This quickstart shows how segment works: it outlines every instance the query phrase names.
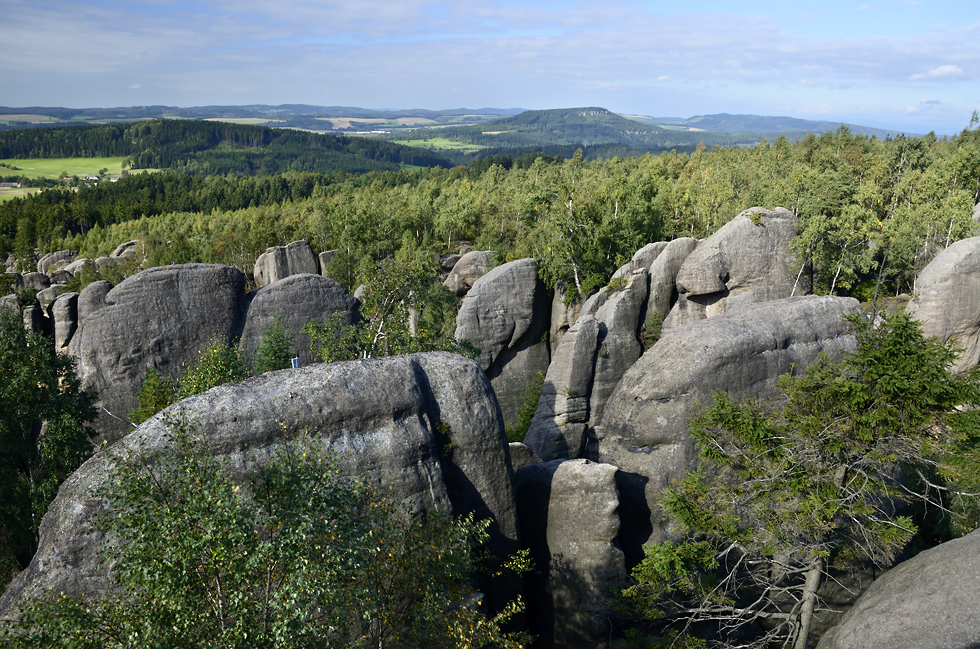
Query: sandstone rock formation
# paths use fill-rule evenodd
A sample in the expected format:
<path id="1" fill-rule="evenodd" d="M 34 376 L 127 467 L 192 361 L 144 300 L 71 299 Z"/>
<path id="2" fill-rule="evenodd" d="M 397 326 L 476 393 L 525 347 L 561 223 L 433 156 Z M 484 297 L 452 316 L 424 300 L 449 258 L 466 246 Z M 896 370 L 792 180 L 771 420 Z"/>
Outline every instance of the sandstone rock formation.
<path id="1" fill-rule="evenodd" d="M 29 567 L 18 576 L 0 599 L 0 615 L 8 614 L 16 604 L 51 589 L 71 595 L 104 592 L 107 566 L 100 566 L 98 548 L 104 537 L 92 527 L 94 517 L 106 506 L 98 491 L 112 476 L 114 457 L 124 457 L 129 450 L 167 454 L 167 416 L 180 417 L 192 422 L 236 469 L 244 472 L 249 457 L 266 457 L 281 445 L 284 432 L 307 430 L 338 456 L 340 469 L 353 477 L 367 476 L 373 483 L 417 508 L 439 507 L 457 514 L 473 511 L 478 518 L 492 518 L 491 550 L 508 554 L 516 549 L 517 527 L 511 471 L 500 415 L 488 381 L 477 363 L 452 354 L 435 353 L 310 366 L 269 373 L 238 384 L 227 384 L 169 407 L 118 442 L 108 454 L 101 449 L 64 483 L 41 524 L 39 548 Z"/>
<path id="2" fill-rule="evenodd" d="M 232 267 L 201 264 L 189 264 L 152 268 L 128 278 L 112 289 L 107 282 L 96 282 L 85 288 L 78 298 L 78 327 L 69 344 L 68 351 L 78 362 L 77 369 L 84 389 L 98 391 L 103 409 L 97 425 L 99 431 L 113 436 L 129 430 L 128 414 L 136 405 L 136 398 L 144 373 L 153 366 L 164 376 L 177 378 L 185 367 L 194 363 L 201 348 L 213 340 L 229 343 L 236 339 L 242 329 L 245 297 L 245 277 Z"/>
<path id="3" fill-rule="evenodd" d="M 606 646 L 610 629 L 605 617 L 612 587 L 625 577 L 624 557 L 616 541 L 620 525 L 618 512 L 619 500 L 616 485 L 616 467 L 580 459 L 529 464 L 517 471 L 516 485 L 522 540 L 540 572 L 528 578 L 528 616 L 532 632 L 539 636 L 539 646 L 576 648 Z"/>
<path id="4" fill-rule="evenodd" d="M 536 373 L 547 369 L 549 362 L 547 335 L 550 322 L 550 298 L 537 273 L 537 262 L 533 259 L 523 259 L 498 266 L 476 281 L 464 299 L 458 313 L 455 337 L 458 341 L 468 341 L 480 350 L 479 362 L 491 379 L 507 426 L 513 425 L 524 400 L 526 391 Z"/>
<path id="5" fill-rule="evenodd" d="M 471 251 L 461 256 L 452 267 L 444 282 L 447 287 L 458 297 L 464 297 L 476 281 L 490 270 L 490 261 L 493 251 L 486 251 Z"/>
<path id="6" fill-rule="evenodd" d="M 685 260 L 676 277 L 679 299 L 664 324 L 664 332 L 698 320 L 723 313 L 735 305 L 779 299 L 809 293 L 809 287 L 804 281 L 805 273 L 801 274 L 801 267 L 789 245 L 796 233 L 797 217 L 783 207 L 772 210 L 756 207 L 741 213 L 703 242 Z"/>
<path id="7" fill-rule="evenodd" d="M 960 372 L 974 368 L 980 361 L 980 237 L 973 237 L 955 242 L 936 256 L 923 270 L 915 282 L 916 297 L 908 304 L 908 311 L 920 324 L 925 335 L 937 337 L 942 343 L 955 339 L 955 346 L 963 350 L 953 369 Z"/>
<path id="8" fill-rule="evenodd" d="M 55 349 L 60 352 L 64 352 L 77 328 L 78 320 L 78 301 L 79 293 L 71 292 L 60 295 L 50 306 L 49 315 L 53 328 Z"/>
<path id="9" fill-rule="evenodd" d="M 256 287 L 261 287 L 292 275 L 301 274 L 318 274 L 317 261 L 307 240 L 299 240 L 284 246 L 270 247 L 256 260 L 253 273 Z"/>
<path id="10" fill-rule="evenodd" d="M 980 626 L 977 622 L 977 603 L 980 598 L 980 530 L 966 536 L 944 543 L 907 560 L 884 574 L 869 587 L 835 627 L 821 639 L 817 649 L 863 649 L 871 647 L 903 647 L 919 649 L 974 649 L 980 645 Z"/>
<path id="11" fill-rule="evenodd" d="M 649 540 L 661 541 L 666 538 L 655 513 L 655 498 L 671 480 L 696 467 L 696 450 L 687 432 L 687 420 L 699 403 L 708 404 L 714 389 L 764 398 L 773 396 L 776 377 L 808 365 L 823 351 L 835 356 L 854 347 L 855 339 L 841 316 L 861 310 L 855 299 L 809 296 L 736 307 L 727 314 L 697 322 L 667 335 L 628 370 L 607 402 L 601 427 L 597 431 L 599 460 L 621 468 L 619 486 L 626 519 L 635 524 L 624 530 L 624 548 L 633 562 L 642 557 L 640 546 Z"/>
<path id="12" fill-rule="evenodd" d="M 48 274 L 52 271 L 66 266 L 77 258 L 77 253 L 69 250 L 59 250 L 45 255 L 40 258 L 37 263 L 37 270 L 42 273 Z"/>
<path id="13" fill-rule="evenodd" d="M 265 328 L 273 325 L 278 317 L 286 331 L 294 336 L 293 352 L 304 365 L 315 360 L 309 349 L 309 337 L 301 332 L 304 326 L 312 320 L 322 322 L 329 316 L 339 311 L 343 313 L 343 324 L 353 324 L 358 316 L 358 301 L 341 285 L 332 279 L 318 275 L 302 274 L 290 276 L 267 285 L 254 292 L 250 301 L 240 343 L 250 360 L 260 345 Z"/>

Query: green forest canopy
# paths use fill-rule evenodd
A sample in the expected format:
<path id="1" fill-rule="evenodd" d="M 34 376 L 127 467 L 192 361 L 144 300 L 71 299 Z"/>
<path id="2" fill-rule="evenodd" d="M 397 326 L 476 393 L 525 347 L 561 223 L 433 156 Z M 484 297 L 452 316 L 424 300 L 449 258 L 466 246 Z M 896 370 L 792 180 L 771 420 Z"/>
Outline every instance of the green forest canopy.
<path id="1" fill-rule="evenodd" d="M 288 173 L 255 177 L 228 175 L 193 176 L 177 173 L 141 175 L 75 192 L 51 191 L 0 205 L 0 249 L 24 253 L 70 248 L 89 258 L 107 254 L 122 241 L 143 239 L 153 264 L 196 261 L 232 264 L 247 272 L 264 248 L 306 237 L 319 250 L 337 250 L 330 274 L 352 288 L 373 274 L 377 262 L 402 250 L 452 251 L 461 240 L 498 252 L 498 261 L 535 256 L 548 286 L 571 286 L 577 273 L 583 293 L 603 285 L 614 270 L 647 242 L 683 236 L 706 237 L 746 208 L 783 206 L 797 213 L 802 223 L 794 246 L 812 265 L 818 291 L 860 295 L 879 275 L 892 293 L 910 291 L 915 276 L 940 249 L 975 232 L 972 210 L 980 197 L 980 131 L 970 128 L 951 138 L 922 137 L 879 140 L 853 134 L 845 129 L 792 142 L 784 137 L 749 148 L 698 147 L 692 154 L 667 153 L 586 161 L 580 153 L 569 159 L 539 155 L 498 156 L 463 167 L 347 174 Z"/>

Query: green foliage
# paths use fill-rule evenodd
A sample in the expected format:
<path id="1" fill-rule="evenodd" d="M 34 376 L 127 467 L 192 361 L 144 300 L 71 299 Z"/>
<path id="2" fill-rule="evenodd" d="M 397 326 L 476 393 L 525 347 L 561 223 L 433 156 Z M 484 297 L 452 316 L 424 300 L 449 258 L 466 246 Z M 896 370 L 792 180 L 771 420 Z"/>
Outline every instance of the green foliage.
<path id="1" fill-rule="evenodd" d="M 38 527 L 59 486 L 92 452 L 88 423 L 95 419 L 94 394 L 81 390 L 73 360 L 55 352 L 50 341 L 40 334 L 27 334 L 16 309 L 0 308 L 0 528 L 0 569 L 3 573 L 0 577 L 5 584 L 10 573 L 26 566 L 36 551 Z"/>
<path id="2" fill-rule="evenodd" d="M 525 394 L 525 398 L 521 408 L 518 413 L 517 423 L 506 431 L 507 438 L 509 442 L 523 442 L 529 428 L 533 420 L 539 401 L 545 378 L 545 374 L 539 371 L 534 377 L 528 386 Z"/>
<path id="3" fill-rule="evenodd" d="M 646 319 L 641 329 L 640 336 L 640 341 L 643 347 L 644 351 L 652 347 L 661 338 L 664 316 L 658 311 L 652 311 Z"/>
<path id="4" fill-rule="evenodd" d="M 236 345 L 212 339 L 199 353 L 198 361 L 181 376 L 177 388 L 177 398 L 181 399 L 204 392 L 223 383 L 243 381 L 250 376 L 244 354 Z"/>
<path id="5" fill-rule="evenodd" d="M 285 444 L 274 458 L 249 460 L 249 479 L 238 479 L 193 429 L 175 422 L 171 436 L 172 447 L 164 453 L 117 456 L 117 478 L 104 491 L 110 505 L 99 527 L 122 542 L 102 545 L 105 558 L 115 566 L 113 589 L 99 597 L 70 599 L 54 594 L 27 607 L 20 622 L 6 627 L 7 647 L 228 647 L 284 649 L 314 647 L 521 647 L 527 638 L 500 630 L 507 620 L 522 609 L 519 600 L 494 617 L 482 614 L 480 595 L 469 585 L 469 575 L 478 568 L 474 548 L 487 539 L 486 525 L 470 518 L 454 519 L 438 511 L 414 516 L 361 481 L 343 479 L 324 443 L 304 435 Z"/>
<path id="6" fill-rule="evenodd" d="M 898 514 L 899 503 L 914 502 L 945 512 L 952 496 L 977 505 L 963 490 L 975 492 L 979 464 L 977 414 L 970 409 L 980 401 L 980 372 L 954 376 L 947 369 L 956 355 L 949 346 L 924 338 L 917 323 L 905 313 L 882 314 L 874 324 L 857 317 L 849 318 L 858 340 L 858 348 L 836 364 L 824 356 L 799 376 L 785 375 L 778 384 L 784 396 L 781 407 L 716 392 L 713 403 L 690 421 L 690 433 L 698 444 L 703 467 L 670 486 L 660 501 L 672 522 L 688 535 L 683 544 L 664 543 L 647 548 L 647 556 L 633 572 L 636 583 L 626 592 L 643 614 L 668 620 L 721 621 L 721 634 L 742 633 L 761 614 L 772 623 L 755 641 L 759 647 L 780 637 L 803 647 L 818 595 L 819 574 L 864 562 L 885 567 L 911 542 L 918 529 L 911 516 Z M 789 598 L 802 604 L 792 610 L 779 608 Z"/>
<path id="7" fill-rule="evenodd" d="M 145 421 L 175 401 L 176 397 L 176 386 L 170 378 L 162 376 L 154 367 L 142 375 L 142 384 L 137 396 L 137 406 L 129 415 L 130 421 L 137 425 Z"/>
<path id="8" fill-rule="evenodd" d="M 473 355 L 473 351 L 455 342 L 455 296 L 436 277 L 434 260 L 426 255 L 405 260 L 391 259 L 378 265 L 375 276 L 365 285 L 360 312 L 361 320 L 353 325 L 344 324 L 339 313 L 321 323 L 311 322 L 302 331 L 310 336 L 311 352 L 326 362 L 440 350 L 457 352 Z"/>
<path id="9" fill-rule="evenodd" d="M 261 341 L 254 358 L 254 368 L 255 374 L 261 374 L 270 371 L 284 369 L 291 367 L 292 355 L 291 351 L 295 341 L 293 335 L 286 331 L 278 315 L 273 324 L 265 327 Z"/>

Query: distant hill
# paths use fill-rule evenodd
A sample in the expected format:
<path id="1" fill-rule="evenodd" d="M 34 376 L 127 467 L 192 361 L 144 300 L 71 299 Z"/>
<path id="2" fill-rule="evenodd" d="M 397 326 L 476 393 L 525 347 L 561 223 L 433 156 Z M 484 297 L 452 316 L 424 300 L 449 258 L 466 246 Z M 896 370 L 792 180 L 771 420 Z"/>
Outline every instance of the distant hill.
<path id="1" fill-rule="evenodd" d="M 475 124 L 523 112 L 521 108 L 501 109 L 490 108 L 474 109 L 461 108 L 442 110 L 381 110 L 336 106 L 327 107 L 298 104 L 285 104 L 276 106 L 265 105 L 181 107 L 163 106 L 150 106 L 76 109 L 57 107 L 0 107 L 0 130 L 36 127 L 90 124 L 103 124 L 155 119 L 181 119 L 223 121 L 327 132 L 396 131 L 428 126 L 432 127 Z"/>
<path id="2" fill-rule="evenodd" d="M 323 173 L 353 173 L 399 169 L 404 166 L 452 166 L 448 160 L 437 153 L 372 138 L 320 134 L 219 121 L 158 119 L 117 124 L 50 127 L 0 131 L 0 158 L 57 158 L 125 156 L 133 169 L 148 168 L 169 169 L 190 173 L 217 175 L 233 174 L 256 175 L 300 171 Z"/>
<path id="3" fill-rule="evenodd" d="M 818 135 L 825 132 L 834 131 L 843 125 L 853 133 L 882 139 L 899 135 L 901 131 L 883 129 L 833 121 L 817 121 L 781 116 L 767 116 L 719 113 L 721 114 L 701 115 L 688 118 L 660 118 L 637 116 L 628 116 L 639 123 L 677 129 L 730 133 L 752 133 L 769 137 L 784 135 L 795 139 L 811 132 Z M 916 134 L 903 133 L 912 137 Z"/>

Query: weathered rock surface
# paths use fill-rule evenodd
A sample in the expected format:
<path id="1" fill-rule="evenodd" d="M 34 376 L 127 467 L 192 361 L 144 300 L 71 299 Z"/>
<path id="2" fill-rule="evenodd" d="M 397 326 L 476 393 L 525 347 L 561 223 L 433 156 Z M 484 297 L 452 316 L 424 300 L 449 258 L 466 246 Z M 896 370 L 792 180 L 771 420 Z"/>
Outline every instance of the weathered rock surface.
<path id="1" fill-rule="evenodd" d="M 648 265 L 649 279 L 649 285 L 647 302 L 643 312 L 645 318 L 649 319 L 653 313 L 658 314 L 659 322 L 663 323 L 677 299 L 678 293 L 676 286 L 676 279 L 682 265 L 698 245 L 697 240 L 692 238 L 679 238 L 670 242 L 661 253 Z"/>
<path id="2" fill-rule="evenodd" d="M 110 453 L 123 455 L 128 450 L 167 454 L 165 417 L 180 416 L 193 423 L 236 470 L 245 471 L 247 457 L 266 457 L 280 446 L 284 430 L 307 430 L 340 458 L 340 469 L 353 477 L 368 475 L 370 480 L 415 507 L 439 507 L 457 514 L 475 511 L 478 518 L 492 518 L 491 541 L 493 550 L 508 553 L 516 549 L 517 526 L 512 477 L 499 410 L 487 379 L 476 363 L 452 354 L 438 353 L 318 365 L 269 373 L 238 384 L 227 384 L 174 405 L 146 422 L 115 445 Z M 41 523 L 39 549 L 29 567 L 15 580 L 0 599 L 0 615 L 9 613 L 15 604 L 50 589 L 68 594 L 101 593 L 106 582 L 106 566 L 100 566 L 97 549 L 104 538 L 93 527 L 93 517 L 106 507 L 98 491 L 110 478 L 114 467 L 106 453 L 101 450 L 66 480 Z M 439 432 L 444 424 L 452 441 L 451 451 Z"/>
<path id="3" fill-rule="evenodd" d="M 512 466 L 515 471 L 524 466 L 542 461 L 528 446 L 520 442 L 510 442 L 508 445 Z"/>
<path id="4" fill-rule="evenodd" d="M 547 371 L 535 414 L 523 442 L 538 456 L 545 460 L 578 457 L 582 452 L 585 444 L 589 418 L 589 400 L 595 367 L 600 325 L 592 314 L 585 314 L 579 318 L 564 336 Z"/>
<path id="5" fill-rule="evenodd" d="M 616 467 L 580 459 L 531 464 L 516 471 L 516 489 L 522 539 L 539 571 L 527 579 L 528 616 L 532 632 L 538 634 L 540 646 L 573 648 L 607 646 L 609 629 L 602 616 L 614 584 L 621 582 L 625 576 L 624 556 L 617 543 L 619 524 Z"/>
<path id="6" fill-rule="evenodd" d="M 30 272 L 23 275 L 22 279 L 25 287 L 36 291 L 40 291 L 48 288 L 51 284 L 50 278 L 46 274 L 38 272 Z"/>
<path id="7" fill-rule="evenodd" d="M 61 268 L 65 271 L 69 273 L 74 276 L 80 274 L 83 270 L 86 262 L 91 261 L 87 258 L 78 258 Z"/>
<path id="8" fill-rule="evenodd" d="M 714 390 L 765 398 L 773 395 L 776 377 L 808 366 L 822 350 L 835 357 L 855 346 L 854 338 L 841 316 L 861 310 L 856 299 L 808 296 L 741 306 L 724 315 L 700 321 L 665 336 L 627 371 L 606 404 L 602 425 L 597 431 L 599 460 L 621 468 L 619 487 L 625 510 L 624 520 L 635 523 L 623 532 L 624 547 L 633 562 L 640 559 L 640 546 L 649 540 L 662 541 L 665 537 L 653 503 L 668 483 L 696 466 L 696 450 L 687 432 L 687 418 L 694 413 L 696 405 L 709 403 Z"/>
<path id="9" fill-rule="evenodd" d="M 563 336 L 577 322 L 586 299 L 578 296 L 566 305 L 565 300 L 566 295 L 562 287 L 557 287 L 554 293 L 551 312 L 551 324 L 549 334 L 549 341 L 550 351 L 553 358 Z"/>
<path id="10" fill-rule="evenodd" d="M 735 305 L 779 299 L 809 293 L 809 288 L 799 274 L 800 265 L 789 245 L 797 230 L 797 216 L 783 208 L 769 210 L 757 207 L 744 211 L 703 242 L 687 257 L 676 276 L 678 300 L 664 324 L 665 332 L 705 318 L 723 313 Z"/>
<path id="11" fill-rule="evenodd" d="M 980 237 L 974 237 L 955 242 L 936 256 L 923 270 L 915 282 L 916 297 L 908 305 L 907 310 L 920 324 L 925 335 L 937 337 L 940 341 L 945 342 L 955 339 L 955 346 L 963 350 L 953 369 L 959 372 L 968 370 L 980 363 Z"/>
<path id="12" fill-rule="evenodd" d="M 132 260 L 137 259 L 141 247 L 141 242 L 138 240 L 131 240 L 118 245 L 110 255 L 111 258 L 119 260 Z"/>
<path id="13" fill-rule="evenodd" d="M 980 625 L 978 621 L 977 603 L 980 599 L 980 530 L 966 536 L 944 543 L 920 554 L 888 571 L 872 584 L 835 627 L 821 639 L 817 649 L 864 649 L 872 647 L 890 647 L 898 649 L 974 649 L 980 646 Z"/>
<path id="14" fill-rule="evenodd" d="M 248 358 L 252 359 L 261 342 L 266 327 L 272 326 L 278 317 L 286 331 L 294 336 L 293 352 L 304 365 L 314 361 L 309 349 L 309 336 L 300 332 L 310 320 L 321 322 L 336 312 L 343 312 L 343 324 L 353 324 L 358 316 L 358 302 L 344 287 L 334 280 L 320 275 L 301 274 L 290 276 L 256 290 L 249 305 L 240 343 Z"/>
<path id="15" fill-rule="evenodd" d="M 480 350 L 479 362 L 489 376 L 497 395 L 505 423 L 509 426 L 515 423 L 527 389 L 537 372 L 543 372 L 548 368 L 549 360 L 547 334 L 550 323 L 550 298 L 537 273 L 537 262 L 533 259 L 522 259 L 496 267 L 475 282 L 463 301 L 457 316 L 457 328 L 454 337 L 459 341 L 468 341 Z"/>
<path id="16" fill-rule="evenodd" d="M 256 286 L 261 287 L 292 275 L 301 274 L 318 274 L 317 262 L 310 245 L 306 240 L 299 240 L 284 246 L 269 247 L 255 262 L 253 273 Z"/>
<path id="17" fill-rule="evenodd" d="M 76 252 L 68 250 L 59 250 L 45 255 L 40 258 L 37 263 L 37 271 L 47 274 L 54 270 L 61 268 L 75 260 L 77 256 Z"/>
<path id="18" fill-rule="evenodd" d="M 458 259 L 447 276 L 444 283 L 457 297 L 464 297 L 476 281 L 490 270 L 490 261 L 493 251 L 486 251 L 471 251 L 464 254 Z"/>
<path id="19" fill-rule="evenodd" d="M 55 349 L 60 352 L 65 351 L 68 344 L 77 329 L 78 319 L 78 304 L 79 292 L 70 292 L 58 296 L 50 306 L 49 317 L 53 326 Z"/>
<path id="20" fill-rule="evenodd" d="M 236 269 L 224 265 L 188 264 L 148 269 L 125 280 L 112 289 L 106 281 L 93 283 L 80 293 L 78 305 L 79 326 L 69 344 L 69 353 L 78 360 L 77 369 L 84 389 L 98 391 L 103 411 L 95 427 L 103 434 L 114 435 L 129 430 L 128 414 L 135 406 L 143 374 L 153 366 L 164 376 L 176 378 L 183 372 L 182 366 L 194 364 L 201 347 L 216 340 L 226 344 L 236 339 L 242 328 L 244 312 L 244 275 Z"/>

